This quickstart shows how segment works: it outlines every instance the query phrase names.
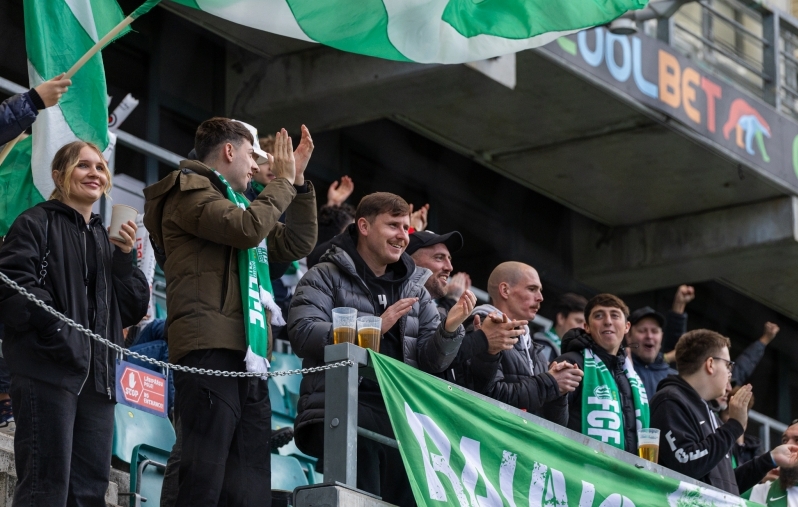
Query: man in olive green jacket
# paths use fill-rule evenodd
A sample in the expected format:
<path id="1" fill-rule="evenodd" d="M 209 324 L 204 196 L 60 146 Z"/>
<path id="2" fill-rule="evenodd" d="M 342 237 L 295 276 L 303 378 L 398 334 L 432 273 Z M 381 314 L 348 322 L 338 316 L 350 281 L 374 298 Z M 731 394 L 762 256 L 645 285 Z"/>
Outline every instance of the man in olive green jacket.
<path id="1" fill-rule="evenodd" d="M 247 345 L 238 267 L 237 251 L 255 247 L 266 237 L 269 262 L 293 261 L 309 254 L 315 245 L 317 232 L 315 195 L 312 185 L 303 178 L 313 146 L 309 133 L 303 125 L 302 140 L 295 154 L 285 129 L 276 135 L 273 171 L 276 177 L 245 210 L 227 198 L 224 184 L 213 170 L 219 171 L 235 192 L 243 192 L 257 167 L 253 144 L 256 140 L 243 123 L 216 117 L 203 123 L 197 130 L 194 147 L 199 161 L 185 161 L 163 180 L 145 189 L 145 224 L 155 244 L 165 253 L 164 271 L 167 283 L 167 306 L 170 361 L 184 366 L 229 371 L 247 371 L 244 360 Z M 271 411 L 265 379 L 235 378 L 175 372 L 176 410 L 182 436 L 177 506 L 270 505 L 270 427 Z M 285 226 L 277 220 L 286 212 Z"/>

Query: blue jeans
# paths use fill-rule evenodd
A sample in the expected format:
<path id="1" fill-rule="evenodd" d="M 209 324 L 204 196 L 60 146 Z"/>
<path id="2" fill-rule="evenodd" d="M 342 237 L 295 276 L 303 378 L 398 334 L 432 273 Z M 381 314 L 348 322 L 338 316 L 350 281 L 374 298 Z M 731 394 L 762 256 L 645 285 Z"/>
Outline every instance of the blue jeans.
<path id="1" fill-rule="evenodd" d="M 168 362 L 168 345 L 164 338 L 164 333 L 165 321 L 162 319 L 156 319 L 141 331 L 135 342 L 129 348 L 129 350 L 160 361 Z M 175 392 L 173 376 L 170 372 L 168 379 L 168 409 L 171 410 L 173 406 Z M 161 372 L 160 368 L 142 360 L 128 356 L 127 361 L 131 363 L 157 372 Z"/>

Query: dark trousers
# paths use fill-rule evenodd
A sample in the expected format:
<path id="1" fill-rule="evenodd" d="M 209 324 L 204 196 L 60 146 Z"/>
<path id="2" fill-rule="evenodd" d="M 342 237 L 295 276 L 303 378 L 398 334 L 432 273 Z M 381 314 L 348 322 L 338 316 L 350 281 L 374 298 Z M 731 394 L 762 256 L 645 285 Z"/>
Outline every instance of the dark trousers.
<path id="1" fill-rule="evenodd" d="M 267 383 L 264 379 L 222 377 L 176 372 L 175 377 L 177 418 L 181 426 L 182 445 L 178 475 L 179 485 L 176 507 L 212 507 L 221 506 L 240 507 L 254 506 L 271 507 L 271 451 L 270 447 L 271 425 L 271 411 Z M 244 352 L 221 349 L 210 349 L 191 352 L 178 362 L 184 366 L 229 371 L 245 371 Z"/>
<path id="2" fill-rule="evenodd" d="M 12 378 L 10 394 L 17 427 L 14 442 L 16 468 L 18 479 L 13 501 L 13 507 L 41 506 L 46 507 L 105 507 L 105 495 L 109 482 L 114 419 L 114 404 L 107 395 L 96 392 L 92 381 L 87 382 L 80 394 L 76 395 L 58 387 L 15 374 Z"/>

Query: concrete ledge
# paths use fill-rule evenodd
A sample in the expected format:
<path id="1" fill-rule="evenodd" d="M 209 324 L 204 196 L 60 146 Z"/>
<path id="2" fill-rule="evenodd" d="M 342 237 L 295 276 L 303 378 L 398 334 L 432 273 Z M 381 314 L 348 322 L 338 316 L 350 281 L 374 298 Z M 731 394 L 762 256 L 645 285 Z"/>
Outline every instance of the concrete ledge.
<path id="1" fill-rule="evenodd" d="M 390 507 L 394 505 L 383 501 L 380 498 L 365 492 L 337 484 L 335 485 L 323 484 L 319 485 L 297 488 L 294 493 L 294 501 L 292 505 L 306 507 Z"/>

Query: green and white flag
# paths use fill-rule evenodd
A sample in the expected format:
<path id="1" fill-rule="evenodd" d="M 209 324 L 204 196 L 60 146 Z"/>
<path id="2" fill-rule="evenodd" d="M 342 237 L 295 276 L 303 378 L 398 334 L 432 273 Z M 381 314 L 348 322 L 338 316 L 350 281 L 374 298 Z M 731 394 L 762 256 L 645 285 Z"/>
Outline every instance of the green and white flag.
<path id="1" fill-rule="evenodd" d="M 327 45 L 342 50 L 391 60 L 451 64 L 482 60 L 544 45 L 563 35 L 609 22 L 628 11 L 643 8 L 647 0 L 400 0 L 172 0 L 178 3 L 201 10 L 227 20 L 263 31 Z"/>
<path id="2" fill-rule="evenodd" d="M 419 507 L 441 507 L 447 505 L 463 507 L 569 507 L 724 507 L 753 505 L 738 497 L 657 474 L 609 456 L 570 438 L 537 425 L 520 415 L 491 404 L 407 365 L 370 351 L 370 355 L 416 501 Z"/>
<path id="3" fill-rule="evenodd" d="M 98 52 L 88 60 L 72 78 L 72 85 L 57 105 L 41 110 L 32 127 L 32 136 L 18 143 L 0 167 L 0 235 L 4 235 L 20 212 L 48 198 L 54 187 L 51 175 L 51 162 L 58 149 L 70 142 L 81 140 L 96 144 L 108 158 L 115 145 L 115 136 L 108 131 L 108 101 L 102 56 Z M 25 32 L 30 87 L 35 87 L 44 81 L 66 72 L 105 36 L 126 19 L 115 0 L 24 0 Z M 151 0 L 143 5 L 128 17 L 131 21 L 149 10 L 158 2 Z M 126 25 L 116 36 L 124 35 L 129 29 Z"/>

